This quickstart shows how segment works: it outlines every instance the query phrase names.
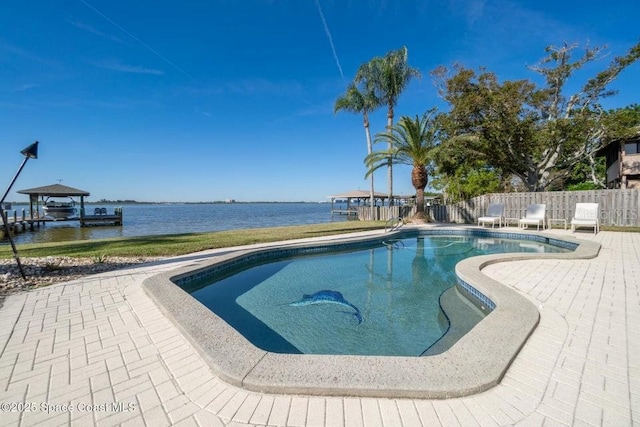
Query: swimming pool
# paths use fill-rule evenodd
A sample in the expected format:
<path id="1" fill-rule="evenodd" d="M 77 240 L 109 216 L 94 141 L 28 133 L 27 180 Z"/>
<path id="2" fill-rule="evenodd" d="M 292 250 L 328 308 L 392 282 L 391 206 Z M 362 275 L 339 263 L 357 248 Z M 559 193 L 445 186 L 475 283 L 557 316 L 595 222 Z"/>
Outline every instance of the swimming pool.
<path id="1" fill-rule="evenodd" d="M 538 241 L 483 237 L 444 235 L 438 236 L 415 234 L 378 239 L 361 248 L 337 250 L 334 254 L 273 254 L 273 258 L 247 262 L 243 265 L 235 265 L 227 271 L 215 271 L 194 281 L 180 281 L 181 287 L 223 319 L 252 343 L 263 350 L 277 353 L 394 356 L 421 356 L 444 351 L 482 319 L 492 309 L 470 295 L 466 297 L 456 290 L 455 265 L 464 258 L 494 253 L 515 252 L 565 252 L 569 250 Z M 445 342 L 441 340 L 453 325 L 458 328 Z"/>
<path id="2" fill-rule="evenodd" d="M 486 390 L 498 384 L 517 354 L 537 325 L 540 317 L 537 307 L 519 292 L 488 277 L 481 272 L 484 266 L 501 262 L 539 258 L 563 260 L 580 260 L 597 257 L 600 247 L 598 243 L 533 232 L 481 229 L 474 227 L 436 225 L 416 228 L 422 235 L 469 236 L 489 239 L 512 238 L 552 244 L 574 250 L 563 253 L 514 253 L 481 255 L 464 259 L 455 265 L 456 290 L 471 296 L 482 305 L 494 305 L 491 313 L 442 353 L 427 357 L 305 354 L 277 353 L 258 348 L 224 320 L 200 303 L 182 288 L 212 274 L 229 274 L 246 264 L 273 260 L 274 256 L 305 255 L 331 252 L 337 249 L 351 251 L 369 248 L 372 242 L 381 239 L 401 239 L 407 237 L 406 231 L 387 233 L 381 231 L 234 248 L 186 257 L 191 263 L 180 268 L 151 276 L 143 282 L 143 289 L 177 328 L 185 335 L 219 378 L 227 383 L 249 390 L 276 393 L 319 395 L 424 398 L 444 398 L 464 396 Z M 356 317 L 348 314 L 334 313 L 346 320 Z"/>

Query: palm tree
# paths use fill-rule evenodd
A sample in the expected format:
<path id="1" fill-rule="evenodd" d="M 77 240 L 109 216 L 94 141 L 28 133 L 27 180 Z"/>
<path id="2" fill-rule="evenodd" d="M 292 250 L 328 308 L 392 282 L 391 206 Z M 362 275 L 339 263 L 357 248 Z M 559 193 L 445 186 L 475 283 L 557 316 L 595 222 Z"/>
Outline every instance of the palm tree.
<path id="1" fill-rule="evenodd" d="M 413 166 L 411 174 L 412 184 L 416 190 L 416 200 L 417 212 L 413 219 L 417 221 L 428 221 L 425 211 L 424 198 L 424 190 L 428 182 L 428 169 L 430 169 L 435 147 L 439 144 L 441 136 L 441 127 L 436 116 L 437 109 L 433 108 L 425 113 L 422 118 L 417 116 L 413 119 L 404 115 L 397 124 L 391 128 L 391 132 L 384 132 L 376 135 L 376 142 L 387 141 L 390 148 L 372 153 L 365 158 L 365 163 L 368 169 L 367 176 L 382 167 L 387 166 L 389 162 L 393 164 L 404 164 Z"/>
<path id="2" fill-rule="evenodd" d="M 379 57 L 373 58 L 369 63 L 362 65 L 356 74 L 355 82 L 358 83 L 365 81 L 368 86 L 372 86 L 375 91 L 377 98 L 381 101 L 381 105 L 387 105 L 387 132 L 391 133 L 394 117 L 394 110 L 401 94 L 408 85 L 410 81 L 413 77 L 420 78 L 421 74 L 419 70 L 408 65 L 408 49 L 404 46 L 396 51 L 390 51 L 383 57 Z M 389 205 L 393 205 L 393 181 L 392 162 L 389 158 L 387 163 L 388 173 L 388 183 Z"/>
<path id="3" fill-rule="evenodd" d="M 370 130 L 369 113 L 379 106 L 379 101 L 372 90 L 367 90 L 366 85 L 363 91 L 359 90 L 355 83 L 351 83 L 347 88 L 345 94 L 338 97 L 335 102 L 334 109 L 334 113 L 341 111 L 347 111 L 363 115 L 363 123 L 365 130 L 367 145 L 367 154 L 370 155 L 373 151 Z M 370 174 L 370 207 L 371 219 L 374 220 L 374 177 Z"/>

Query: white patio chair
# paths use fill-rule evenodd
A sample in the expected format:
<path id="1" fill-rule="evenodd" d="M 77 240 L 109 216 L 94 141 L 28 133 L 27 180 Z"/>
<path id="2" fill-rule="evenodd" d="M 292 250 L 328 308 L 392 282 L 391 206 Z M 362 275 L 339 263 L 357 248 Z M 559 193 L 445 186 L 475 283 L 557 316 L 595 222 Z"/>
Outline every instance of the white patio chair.
<path id="1" fill-rule="evenodd" d="M 598 234 L 600 225 L 599 222 L 599 203 L 576 203 L 574 218 L 571 221 L 571 228 L 572 232 L 575 232 L 575 228 L 580 226 L 587 227 L 594 227 L 594 234 Z"/>
<path id="2" fill-rule="evenodd" d="M 478 227 L 482 223 L 483 228 L 486 223 L 491 223 L 493 229 L 497 220 L 501 228 L 504 216 L 504 203 L 490 203 L 485 216 L 478 218 Z"/>
<path id="3" fill-rule="evenodd" d="M 546 204 L 534 204 L 528 206 L 526 212 L 525 217 L 519 220 L 519 228 L 523 229 L 530 225 L 537 225 L 538 232 L 541 224 L 544 230 L 545 226 L 546 210 Z"/>

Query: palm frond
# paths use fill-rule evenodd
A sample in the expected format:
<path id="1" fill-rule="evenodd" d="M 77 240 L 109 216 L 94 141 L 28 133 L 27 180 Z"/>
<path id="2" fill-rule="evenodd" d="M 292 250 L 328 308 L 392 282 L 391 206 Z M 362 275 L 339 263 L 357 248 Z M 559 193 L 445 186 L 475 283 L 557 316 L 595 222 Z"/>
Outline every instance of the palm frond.
<path id="1" fill-rule="evenodd" d="M 334 107 L 334 113 L 341 111 L 347 111 L 355 113 L 363 113 L 366 108 L 366 103 L 364 95 L 359 91 L 355 84 L 351 83 L 347 88 L 345 94 L 338 97 L 335 102 Z"/>
<path id="2" fill-rule="evenodd" d="M 367 171 L 365 175 L 365 179 L 379 169 L 388 165 L 390 159 L 393 155 L 393 151 L 387 150 L 373 152 L 365 157 L 364 163 L 367 168 Z"/>
<path id="3" fill-rule="evenodd" d="M 422 117 L 416 116 L 412 118 L 404 116 L 391 128 L 391 132 L 381 132 L 376 134 L 375 142 L 389 142 L 391 149 L 376 151 L 365 158 L 365 165 L 370 169 L 375 167 L 376 169 L 385 165 L 390 161 L 394 164 L 406 164 L 421 167 L 425 167 L 432 162 L 435 152 L 435 148 L 439 145 L 441 137 L 440 125 L 436 120 L 436 110 L 432 109 L 426 112 Z"/>

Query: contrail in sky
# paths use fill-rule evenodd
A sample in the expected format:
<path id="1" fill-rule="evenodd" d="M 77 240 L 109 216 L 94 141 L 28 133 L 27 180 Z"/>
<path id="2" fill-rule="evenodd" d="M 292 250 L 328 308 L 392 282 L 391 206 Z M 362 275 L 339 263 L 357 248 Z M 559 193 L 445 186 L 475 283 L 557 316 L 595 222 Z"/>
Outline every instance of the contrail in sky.
<path id="1" fill-rule="evenodd" d="M 315 0 L 316 5 L 326 33 L 337 67 L 342 78 L 343 82 L 346 87 L 346 83 L 344 75 L 332 38 L 330 31 L 327 24 L 319 2 L 319 0 Z"/>
<path id="2" fill-rule="evenodd" d="M 154 54 L 181 73 L 191 79 L 197 82 L 197 79 L 185 71 L 165 57 L 157 51 L 148 45 L 131 33 L 119 25 L 86 1 L 84 0 L 80 0 L 84 5 L 91 9 L 114 26 L 132 38 L 148 50 Z"/>

